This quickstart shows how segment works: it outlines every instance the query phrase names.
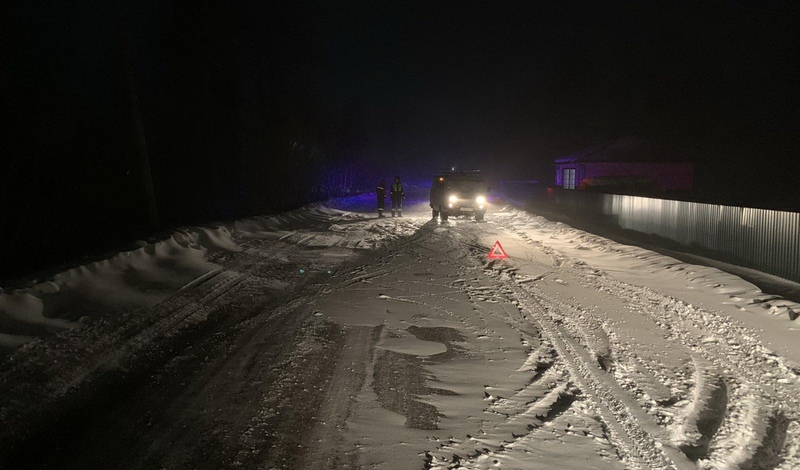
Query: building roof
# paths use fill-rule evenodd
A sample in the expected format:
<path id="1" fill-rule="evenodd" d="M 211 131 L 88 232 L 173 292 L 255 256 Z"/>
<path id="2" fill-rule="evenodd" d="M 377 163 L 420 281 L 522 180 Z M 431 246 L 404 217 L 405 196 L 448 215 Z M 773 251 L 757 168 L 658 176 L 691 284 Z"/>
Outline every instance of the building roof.
<path id="1" fill-rule="evenodd" d="M 625 136 L 555 159 L 556 164 L 573 163 L 604 162 L 691 162 L 695 160 L 693 155 L 689 152 L 665 145 L 651 142 L 635 136 Z"/>

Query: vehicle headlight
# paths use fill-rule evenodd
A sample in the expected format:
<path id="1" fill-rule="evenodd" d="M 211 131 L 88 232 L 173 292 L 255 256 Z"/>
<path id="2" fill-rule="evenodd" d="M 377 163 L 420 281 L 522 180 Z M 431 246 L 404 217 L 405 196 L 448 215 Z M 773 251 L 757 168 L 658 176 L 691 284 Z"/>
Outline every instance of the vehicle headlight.
<path id="1" fill-rule="evenodd" d="M 449 202 L 452 203 L 456 203 L 458 199 L 456 195 L 450 195 L 449 198 Z"/>
<path id="2" fill-rule="evenodd" d="M 486 197 L 484 196 L 478 196 L 476 199 L 476 203 L 480 205 L 482 205 L 486 203 Z"/>

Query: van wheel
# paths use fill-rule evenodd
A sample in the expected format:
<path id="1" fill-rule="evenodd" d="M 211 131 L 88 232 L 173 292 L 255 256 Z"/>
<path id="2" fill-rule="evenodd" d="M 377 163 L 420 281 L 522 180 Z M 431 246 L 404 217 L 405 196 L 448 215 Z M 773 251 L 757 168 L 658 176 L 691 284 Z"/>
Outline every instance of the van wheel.
<path id="1" fill-rule="evenodd" d="M 483 221 L 484 219 L 484 214 L 482 213 L 476 213 L 475 216 L 475 220 L 478 221 Z"/>

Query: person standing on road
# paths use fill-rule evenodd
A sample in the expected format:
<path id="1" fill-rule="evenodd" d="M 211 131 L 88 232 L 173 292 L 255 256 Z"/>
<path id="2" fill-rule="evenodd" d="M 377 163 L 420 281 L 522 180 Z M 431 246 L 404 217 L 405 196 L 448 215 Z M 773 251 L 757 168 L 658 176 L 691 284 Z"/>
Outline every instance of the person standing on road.
<path id="1" fill-rule="evenodd" d="M 443 203 L 445 192 L 443 176 L 433 181 L 430 192 L 430 206 L 432 210 L 432 220 L 435 220 L 440 217 L 442 222 L 447 222 L 447 216 L 444 212 L 444 201 Z"/>
<path id="2" fill-rule="evenodd" d="M 391 187 L 390 194 L 391 199 L 392 203 L 392 217 L 395 217 L 395 211 L 398 217 L 402 217 L 402 202 L 404 198 L 404 190 L 403 185 L 400 180 L 399 176 L 396 176 L 394 182 Z"/>
<path id="3" fill-rule="evenodd" d="M 385 207 L 386 189 L 386 184 L 385 179 L 380 181 L 376 191 L 377 199 L 377 209 L 379 218 L 384 218 L 383 212 Z"/>

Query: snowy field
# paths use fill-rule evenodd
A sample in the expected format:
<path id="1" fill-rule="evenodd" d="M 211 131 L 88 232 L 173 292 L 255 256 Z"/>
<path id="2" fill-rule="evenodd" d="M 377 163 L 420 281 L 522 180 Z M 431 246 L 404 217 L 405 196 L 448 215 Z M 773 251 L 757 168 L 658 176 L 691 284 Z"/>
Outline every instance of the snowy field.
<path id="1" fill-rule="evenodd" d="M 371 196 L 340 199 L 273 216 L 248 219 L 229 224 L 181 229 L 165 240 L 140 243 L 141 248 L 31 282 L 29 287 L 0 294 L 0 468 L 189 468 L 569 469 L 800 469 L 800 323 L 800 305 L 762 291 L 733 275 L 614 242 L 494 201 L 484 223 L 458 218 L 443 226 L 433 222 L 421 191 L 400 218 L 375 219 Z M 486 254 L 500 240 L 510 259 L 488 262 Z"/>

